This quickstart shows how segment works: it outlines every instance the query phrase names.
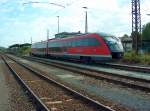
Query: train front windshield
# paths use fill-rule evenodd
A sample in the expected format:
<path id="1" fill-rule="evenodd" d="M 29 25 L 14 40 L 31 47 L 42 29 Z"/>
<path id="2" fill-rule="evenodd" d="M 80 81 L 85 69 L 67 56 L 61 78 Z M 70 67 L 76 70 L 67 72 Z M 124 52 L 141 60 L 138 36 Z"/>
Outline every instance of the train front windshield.
<path id="1" fill-rule="evenodd" d="M 114 52 L 123 52 L 123 47 L 120 39 L 116 37 L 112 36 L 105 36 L 104 39 L 108 45 L 111 51 Z"/>

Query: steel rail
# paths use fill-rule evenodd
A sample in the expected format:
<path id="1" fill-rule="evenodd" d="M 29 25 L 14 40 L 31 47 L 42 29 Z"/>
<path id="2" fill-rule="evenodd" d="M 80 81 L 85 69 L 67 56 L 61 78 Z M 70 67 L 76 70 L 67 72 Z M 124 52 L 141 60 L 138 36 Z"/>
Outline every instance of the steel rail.
<path id="1" fill-rule="evenodd" d="M 33 102 L 34 102 L 35 105 L 36 103 L 36 107 L 38 111 L 50 111 L 45 104 L 41 101 L 39 97 L 37 96 L 36 95 L 31 89 L 32 88 L 28 87 L 28 85 L 21 79 L 17 73 L 16 71 L 15 73 L 15 71 L 8 63 L 3 56 L 1 56 L 4 62 L 12 73 L 16 79 L 21 85 L 23 88 L 24 89 L 28 92 L 29 96 L 31 97 Z"/>
<path id="2" fill-rule="evenodd" d="M 96 71 L 98 70 L 83 68 L 82 66 L 82 68 L 78 66 L 71 66 L 67 64 L 62 63 L 52 62 L 51 63 L 45 60 L 44 62 L 42 58 L 42 61 L 39 57 L 37 60 L 32 58 L 24 57 L 27 59 L 28 59 L 41 63 L 48 65 L 49 65 L 60 68 L 71 71 L 77 73 L 81 73 L 85 75 L 97 78 L 104 79 L 111 82 L 118 84 L 122 84 L 123 85 L 134 89 L 138 89 L 140 90 L 149 92 L 150 91 L 150 87 L 147 87 L 142 84 L 138 85 L 140 84 L 135 84 L 131 82 L 125 81 L 123 81 L 119 79 L 118 80 L 111 78 L 105 77 L 97 74 L 95 75 L 96 74 L 91 74 L 84 72 L 82 72 L 78 70 L 71 69 L 68 67 L 72 67 L 77 68 L 83 70 L 89 71 L 91 72 L 102 73 L 108 76 L 115 76 L 121 78 L 123 78 L 131 80 L 143 82 L 150 83 L 150 81 L 148 80 L 137 78 L 127 76 L 123 75 L 117 75 L 113 73 L 108 73 L 101 71 Z M 62 66 L 59 65 L 61 64 Z"/>
<path id="3" fill-rule="evenodd" d="M 49 60 L 51 61 L 43 59 L 39 58 L 32 57 L 34 58 L 30 57 L 22 57 L 25 58 L 35 60 L 36 59 L 40 61 L 38 62 L 42 62 L 43 61 L 47 64 L 46 62 L 52 62 L 50 63 L 60 64 L 65 66 L 70 67 L 70 66 L 75 68 L 87 70 L 92 72 L 101 73 L 108 75 L 108 74 L 118 77 L 122 77 L 127 79 L 136 80 L 143 82 L 147 82 L 150 83 L 150 80 L 145 79 L 141 78 L 133 77 L 126 75 L 121 75 L 109 72 L 108 72 L 97 70 L 90 68 L 83 67 L 75 65 L 70 65 L 69 63 L 69 65 L 64 63 L 53 61 Z M 51 64 L 49 63 L 48 63 L 49 65 Z"/>
<path id="4" fill-rule="evenodd" d="M 112 109 L 108 106 L 106 106 L 99 102 L 95 100 L 93 100 L 93 99 L 86 96 L 74 90 L 73 89 L 66 86 L 48 77 L 42 74 L 30 67 L 20 62 L 19 62 L 13 58 L 10 57 L 6 55 L 6 56 L 20 65 L 32 72 L 39 77 L 45 80 L 50 83 L 54 82 L 53 83 L 68 91 L 79 98 L 81 100 L 92 104 L 93 106 L 98 108 L 103 111 L 116 111 Z"/>

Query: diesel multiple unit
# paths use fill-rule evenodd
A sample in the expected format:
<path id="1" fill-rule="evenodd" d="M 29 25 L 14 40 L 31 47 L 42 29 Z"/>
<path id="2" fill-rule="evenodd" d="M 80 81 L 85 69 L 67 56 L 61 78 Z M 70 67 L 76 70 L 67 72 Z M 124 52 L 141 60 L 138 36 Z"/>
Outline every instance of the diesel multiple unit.
<path id="1" fill-rule="evenodd" d="M 98 60 L 108 60 L 114 58 L 121 58 L 123 55 L 123 47 L 119 38 L 116 37 L 108 34 L 100 33 L 90 33 L 88 34 L 76 34 L 68 36 L 58 37 L 51 39 L 50 39 L 47 41 L 38 42 L 33 44 L 32 43 L 32 48 L 31 55 L 38 56 L 45 56 L 58 57 L 62 57 L 68 59 L 76 59 L 85 61 Z"/>

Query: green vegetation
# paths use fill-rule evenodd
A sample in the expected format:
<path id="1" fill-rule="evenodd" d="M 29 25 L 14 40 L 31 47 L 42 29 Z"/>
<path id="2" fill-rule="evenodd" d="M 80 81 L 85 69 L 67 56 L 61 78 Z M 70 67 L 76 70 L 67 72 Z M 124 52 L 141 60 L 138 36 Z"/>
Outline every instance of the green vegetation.
<path id="1" fill-rule="evenodd" d="M 142 35 L 142 39 L 145 40 L 150 40 L 150 22 L 148 23 L 147 24 L 143 26 Z"/>
<path id="2" fill-rule="evenodd" d="M 31 44 L 27 43 L 23 44 L 16 44 L 9 46 L 8 51 L 10 53 L 17 55 L 28 55 L 31 51 Z"/>
<path id="3" fill-rule="evenodd" d="M 143 64 L 150 65 L 150 54 L 138 54 L 138 55 L 134 52 L 127 52 L 124 54 L 124 58 L 122 60 L 123 62 L 130 63 L 139 63 Z"/>
<path id="4" fill-rule="evenodd" d="M 21 55 L 28 55 L 31 51 L 31 47 L 21 47 L 20 49 L 19 47 L 19 52 L 17 52 Z"/>
<path id="5" fill-rule="evenodd" d="M 0 47 L 0 52 L 5 52 L 6 50 L 6 48 L 2 47 Z"/>

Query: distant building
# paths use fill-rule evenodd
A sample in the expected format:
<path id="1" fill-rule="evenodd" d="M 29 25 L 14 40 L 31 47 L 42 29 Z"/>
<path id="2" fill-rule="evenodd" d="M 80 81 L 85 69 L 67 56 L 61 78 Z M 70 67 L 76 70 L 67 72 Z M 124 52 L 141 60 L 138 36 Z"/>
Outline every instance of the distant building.
<path id="1" fill-rule="evenodd" d="M 142 43 L 142 49 L 145 53 L 146 52 L 150 53 L 150 40 L 143 40 Z"/>
<path id="2" fill-rule="evenodd" d="M 121 39 L 124 49 L 125 52 L 133 50 L 132 49 L 132 38 L 130 37 L 123 37 L 119 38 Z"/>
<path id="3" fill-rule="evenodd" d="M 132 49 L 132 38 L 130 37 L 120 37 L 121 40 L 123 45 L 124 49 L 125 52 L 133 50 Z M 139 50 L 143 52 L 148 52 L 149 54 L 150 50 L 150 40 L 144 40 L 143 39 L 142 44 L 143 45 L 139 46 Z"/>

